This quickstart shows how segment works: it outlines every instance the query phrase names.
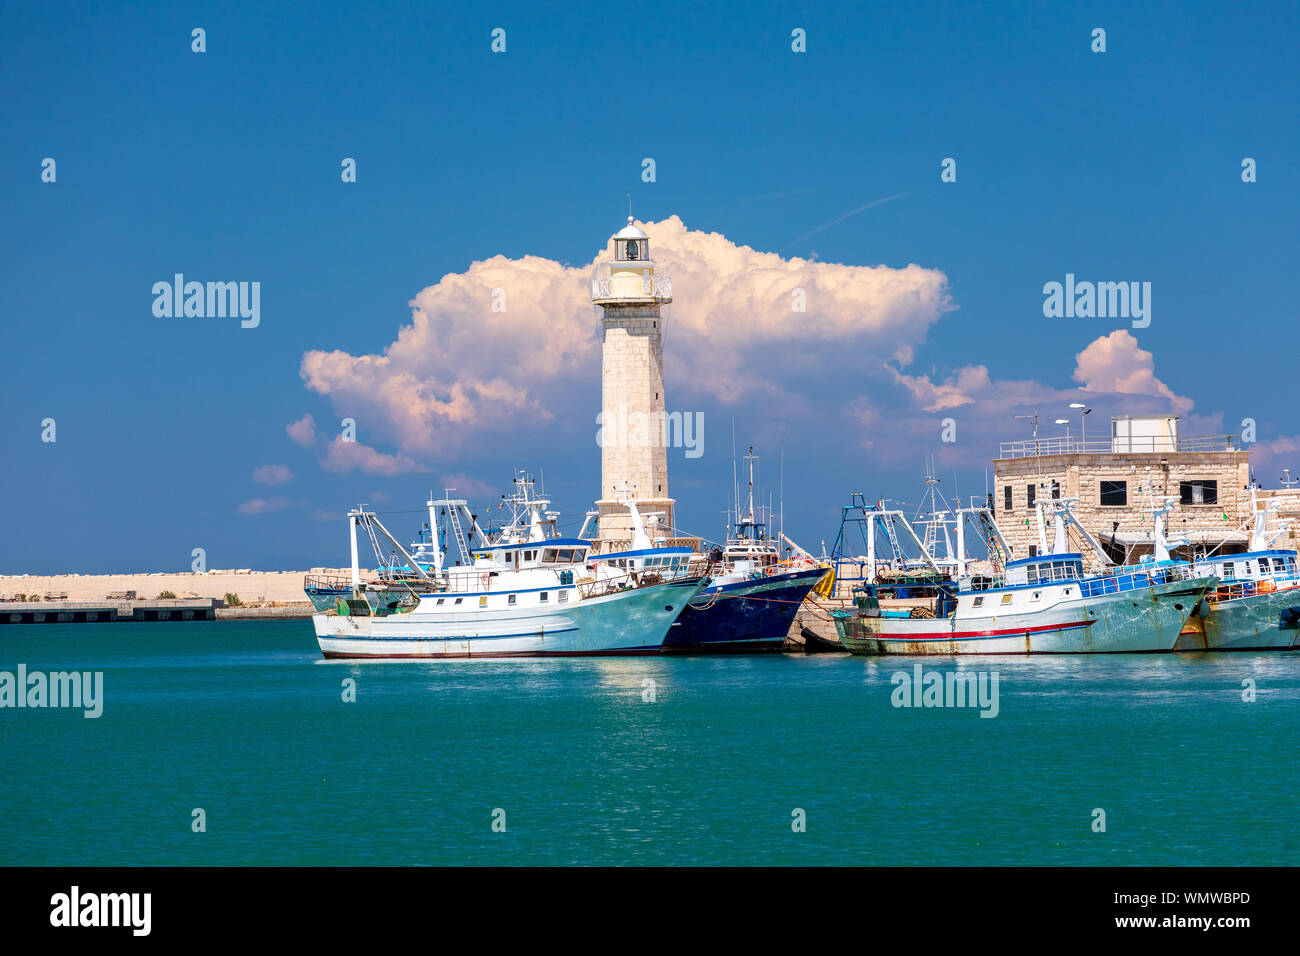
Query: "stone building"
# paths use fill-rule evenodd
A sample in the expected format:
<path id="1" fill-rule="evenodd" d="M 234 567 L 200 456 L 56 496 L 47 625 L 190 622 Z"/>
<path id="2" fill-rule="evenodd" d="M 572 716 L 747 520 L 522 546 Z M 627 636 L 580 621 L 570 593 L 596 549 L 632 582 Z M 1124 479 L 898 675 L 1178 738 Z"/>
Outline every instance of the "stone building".
<path id="1" fill-rule="evenodd" d="M 994 467 L 993 504 L 998 525 L 1017 559 L 1038 553 L 1039 537 L 1034 501 L 1040 498 L 1078 498 L 1073 510 L 1080 523 L 1099 541 L 1114 561 L 1128 563 L 1153 551 L 1153 520 L 1147 512 L 1170 496 L 1177 509 L 1166 519 L 1168 536 L 1188 538 L 1192 551 L 1217 547 L 1228 552 L 1244 550 L 1249 536 L 1243 527 L 1251 514 L 1249 454 L 1233 436 L 1186 437 L 1179 435 L 1177 416 L 1125 416 L 1112 419 L 1111 436 L 1103 439 L 1041 438 L 1001 443 Z M 1085 549 L 1085 557 L 1093 568 L 1101 563 Z"/>

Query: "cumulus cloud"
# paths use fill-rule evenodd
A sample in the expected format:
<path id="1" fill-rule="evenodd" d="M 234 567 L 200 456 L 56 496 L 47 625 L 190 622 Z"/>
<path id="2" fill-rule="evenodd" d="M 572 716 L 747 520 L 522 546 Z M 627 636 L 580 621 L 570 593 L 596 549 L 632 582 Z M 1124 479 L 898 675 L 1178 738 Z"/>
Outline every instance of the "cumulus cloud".
<path id="1" fill-rule="evenodd" d="M 314 419 L 311 414 L 307 413 L 301 419 L 286 426 L 286 432 L 295 443 L 305 447 L 310 447 L 316 443 L 317 438 Z"/>
<path id="2" fill-rule="evenodd" d="M 253 473 L 253 479 L 256 483 L 270 485 L 279 485 L 289 482 L 293 477 L 291 470 L 286 465 L 275 464 L 262 466 L 255 469 Z"/>
<path id="3" fill-rule="evenodd" d="M 1079 401 L 1086 398 L 1110 395 L 1138 396 L 1156 399 L 1174 413 L 1181 414 L 1191 411 L 1193 400 L 1179 396 L 1155 376 L 1153 354 L 1139 347 L 1136 339 L 1126 330 L 1117 330 L 1092 342 L 1077 354 L 1073 380 L 1083 384 L 1077 389 L 1054 388 L 1032 379 L 1016 380 L 994 380 L 985 365 L 964 366 L 938 382 L 930 375 L 907 375 L 892 365 L 888 366 L 896 383 L 904 388 L 919 407 L 928 412 L 938 412 L 978 405 L 981 411 L 1004 410 L 1040 403 Z"/>
<path id="4" fill-rule="evenodd" d="M 342 436 L 337 436 L 328 447 L 327 454 L 322 466 L 329 471 L 346 474 L 356 471 L 366 474 L 390 476 L 404 473 L 428 471 L 425 467 L 403 454 L 386 454 L 362 443 L 345 441 Z"/>
<path id="5" fill-rule="evenodd" d="M 308 351 L 299 369 L 307 388 L 330 398 L 337 413 L 376 422 L 378 433 L 408 455 L 425 457 L 484 429 L 515 427 L 523 415 L 535 423 L 552 420 L 551 408 L 571 389 L 574 377 L 597 381 L 600 358 L 599 314 L 590 301 L 590 277 L 597 262 L 610 258 L 604 249 L 587 265 L 573 268 L 535 255 L 513 260 L 500 256 L 471 264 L 465 272 L 449 274 L 414 296 L 410 321 L 381 353 L 355 355 L 342 351 Z M 850 266 L 760 252 L 715 233 L 691 230 L 677 216 L 645 225 L 659 273 L 671 276 L 676 305 L 669 308 L 665 330 L 669 383 L 734 404 L 761 392 L 779 399 L 780 388 L 749 371 L 761 349 L 851 342 L 906 362 L 914 345 L 950 306 L 945 275 L 920 266 Z M 793 309 L 801 299 L 805 312 Z"/>
<path id="6" fill-rule="evenodd" d="M 1283 436 L 1246 446 L 1251 452 L 1252 464 L 1260 470 L 1256 477 L 1266 486 L 1271 486 L 1280 475 L 1282 467 L 1289 468 L 1295 477 L 1300 477 L 1300 435 Z M 1265 469 L 1276 470 L 1277 476 L 1268 474 Z"/>
<path id="7" fill-rule="evenodd" d="M 1039 414 L 1039 437 L 1064 435 L 1064 427 L 1054 424 L 1057 417 L 1069 419 L 1076 438 L 1080 419 L 1070 403 L 1082 402 L 1097 409 L 1089 421 L 1105 435 L 1106 425 L 1098 422 L 1103 414 L 1171 413 L 1183 416 L 1183 434 L 1220 433 L 1221 417 L 1188 415 L 1194 404 L 1190 398 L 1178 395 L 1155 375 L 1153 353 L 1143 350 L 1128 330 L 1118 330 L 1091 342 L 1077 354 L 1073 380 L 1083 384 L 1074 388 L 1058 388 L 1035 379 L 998 379 L 983 365 L 964 366 L 941 377 L 935 374 L 908 374 L 891 364 L 885 366 L 909 402 L 889 416 L 889 427 L 882 435 L 874 418 L 861 415 L 861 405 L 850 405 L 850 412 L 867 433 L 860 441 L 871 448 L 887 442 L 894 450 L 928 435 L 941 464 L 977 464 L 995 455 L 1000 441 L 1031 437 L 1032 424 L 1015 416 Z M 941 443 L 942 421 L 951 417 L 956 424 L 956 443 Z"/>
<path id="8" fill-rule="evenodd" d="M 1086 390 L 1104 393 L 1151 396 L 1167 399 L 1173 412 L 1181 414 L 1191 410 L 1194 402 L 1189 398 L 1175 395 L 1167 385 L 1155 377 L 1153 353 L 1139 348 L 1136 340 L 1129 331 L 1120 329 L 1096 340 L 1078 354 L 1074 380 L 1083 383 Z"/>

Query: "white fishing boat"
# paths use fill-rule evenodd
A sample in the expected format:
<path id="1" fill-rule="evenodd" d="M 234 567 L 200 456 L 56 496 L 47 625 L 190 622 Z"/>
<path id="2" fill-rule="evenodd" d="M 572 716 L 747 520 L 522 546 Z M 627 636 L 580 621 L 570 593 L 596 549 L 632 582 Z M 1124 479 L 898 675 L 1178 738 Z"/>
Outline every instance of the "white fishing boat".
<path id="1" fill-rule="evenodd" d="M 487 540 L 462 500 L 429 501 L 431 540 L 424 554 L 432 561 L 428 566 L 413 558 L 372 513 L 359 509 L 348 513 L 353 558 L 349 597 L 337 599 L 335 611 L 314 615 L 313 623 L 321 651 L 328 658 L 480 658 L 657 654 L 672 624 L 708 580 L 703 577 L 648 578 L 592 564 L 590 540 L 546 536 L 542 512 L 549 502 L 540 498 L 528 500 L 529 525 Z M 359 569 L 357 530 L 365 530 L 383 565 L 388 551 L 399 574 L 382 575 L 376 581 L 362 582 Z M 463 559 L 450 567 L 440 536 L 437 508 L 443 509 Z M 463 530 L 467 522 L 478 542 L 472 545 Z"/>
<path id="2" fill-rule="evenodd" d="M 1070 508 L 1075 498 L 1038 502 L 1040 545 L 1038 555 L 1007 562 L 1002 576 L 971 578 L 941 584 L 931 606 L 903 611 L 883 611 L 870 589 L 864 589 L 853 612 L 836 612 L 836 626 L 845 647 L 854 653 L 924 655 L 1030 653 L 1152 652 L 1173 650 L 1188 617 L 1217 577 L 1195 571 L 1189 563 L 1163 560 L 1085 574 L 1082 553 L 1069 550 L 1067 528 L 1072 525 L 1106 563 L 1105 551 L 1074 518 Z M 1054 542 L 1047 547 L 1043 513 L 1049 506 L 1053 510 Z"/>
<path id="3" fill-rule="evenodd" d="M 1287 522 L 1280 522 L 1270 530 L 1270 518 L 1277 508 L 1260 508 L 1253 484 L 1251 494 L 1253 524 L 1247 551 L 1233 554 L 1212 554 L 1194 559 L 1194 565 L 1200 573 L 1216 575 L 1221 582 L 1206 595 L 1203 614 L 1190 620 L 1178 644 L 1178 650 L 1272 650 L 1300 647 L 1300 575 L 1296 550 L 1274 548 L 1273 544 L 1286 530 Z M 1179 544 L 1164 537 L 1162 524 L 1156 521 L 1157 549 L 1167 553 L 1170 546 Z M 1165 506 L 1172 510 L 1173 501 L 1170 497 Z"/>

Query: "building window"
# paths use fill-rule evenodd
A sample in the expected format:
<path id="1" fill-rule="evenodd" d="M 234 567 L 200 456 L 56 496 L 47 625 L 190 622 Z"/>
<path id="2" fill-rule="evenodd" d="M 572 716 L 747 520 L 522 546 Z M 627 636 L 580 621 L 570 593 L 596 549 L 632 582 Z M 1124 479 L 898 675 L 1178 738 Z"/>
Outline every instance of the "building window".
<path id="1" fill-rule="evenodd" d="M 1012 486 L 1004 486 L 1004 510 L 1010 513 L 1013 509 L 1012 500 Z"/>
<path id="2" fill-rule="evenodd" d="M 1100 495 L 1099 501 L 1101 506 L 1127 506 L 1127 481 L 1101 481 L 1099 485 Z"/>
<path id="3" fill-rule="evenodd" d="M 1054 500 L 1060 500 L 1060 482 L 1053 480 L 1051 483 L 1051 498 Z"/>
<path id="4" fill-rule="evenodd" d="M 1026 486 L 1027 488 L 1027 508 L 1031 510 L 1034 509 L 1036 497 L 1036 487 L 1034 484 L 1030 484 Z"/>
<path id="5" fill-rule="evenodd" d="M 1217 480 L 1193 480 L 1180 482 L 1180 503 L 1184 505 L 1212 505 L 1217 504 Z"/>
<path id="6" fill-rule="evenodd" d="M 1029 551 L 1028 556 L 1031 557 L 1036 557 L 1038 554 L 1038 546 L 1035 544 L 1030 544 L 1028 550 Z M 1035 569 L 1029 569 L 1033 572 L 1036 573 Z"/>

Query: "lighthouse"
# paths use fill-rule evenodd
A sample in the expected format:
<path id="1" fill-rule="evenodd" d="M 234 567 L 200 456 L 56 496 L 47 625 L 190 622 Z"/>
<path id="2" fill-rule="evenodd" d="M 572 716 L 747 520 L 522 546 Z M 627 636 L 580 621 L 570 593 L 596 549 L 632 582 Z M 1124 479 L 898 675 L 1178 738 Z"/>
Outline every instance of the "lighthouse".
<path id="1" fill-rule="evenodd" d="M 659 515 L 658 529 L 670 537 L 674 526 L 674 501 L 668 496 L 667 445 L 663 366 L 663 306 L 671 302 L 671 278 L 656 273 L 647 234 L 636 226 L 630 214 L 625 227 L 613 235 L 613 259 L 600 264 L 592 283 L 592 301 L 602 309 L 602 412 L 600 426 L 602 457 L 601 498 L 597 501 L 599 529 L 597 538 L 600 551 L 627 545 L 633 530 L 627 499 L 632 498 L 642 516 Z"/>

